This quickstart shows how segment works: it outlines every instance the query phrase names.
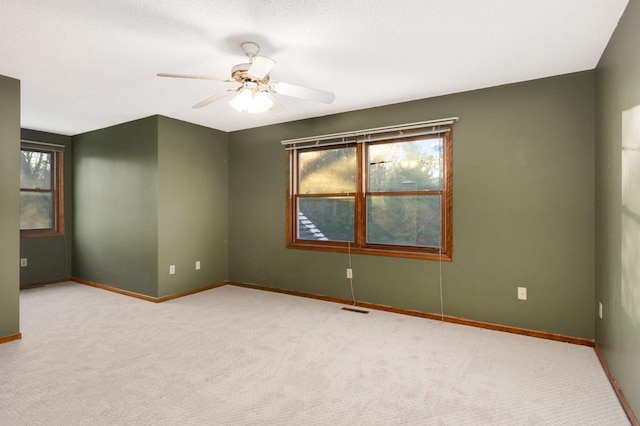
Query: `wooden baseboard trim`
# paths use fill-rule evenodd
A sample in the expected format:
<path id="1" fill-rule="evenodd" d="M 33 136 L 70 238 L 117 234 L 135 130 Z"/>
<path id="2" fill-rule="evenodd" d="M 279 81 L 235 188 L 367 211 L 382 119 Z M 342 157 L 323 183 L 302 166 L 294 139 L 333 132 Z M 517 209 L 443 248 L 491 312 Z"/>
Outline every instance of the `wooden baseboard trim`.
<path id="1" fill-rule="evenodd" d="M 20 333 L 14 333 L 16 334 L 7 335 L 9 336 L 0 337 L 0 344 L 8 343 L 14 341 L 19 340 L 22 338 L 22 334 Z"/>
<path id="2" fill-rule="evenodd" d="M 24 284 L 20 285 L 20 290 L 24 290 L 34 288 L 45 286 L 53 284 L 57 284 L 70 281 L 73 279 L 70 277 L 68 278 L 55 280 L 45 281 L 34 283 Z"/>
<path id="3" fill-rule="evenodd" d="M 303 297 L 316 299 L 341 304 L 352 305 L 363 308 L 390 312 L 469 326 L 551 340 L 586 346 L 594 347 L 594 340 L 570 336 L 491 323 L 425 312 L 365 302 L 356 302 L 355 305 L 350 300 L 283 289 L 275 288 L 240 282 L 227 281 L 180 293 L 159 297 L 153 297 L 78 278 L 72 276 L 71 281 L 155 303 L 160 303 L 226 285 L 230 285 Z"/>
<path id="4" fill-rule="evenodd" d="M 203 287 L 187 291 L 170 295 L 159 297 L 154 297 L 106 285 L 75 277 L 71 277 L 71 281 L 81 284 L 105 290 L 151 302 L 160 303 L 197 293 L 226 285 L 227 283 L 225 282 L 213 284 Z"/>
<path id="5" fill-rule="evenodd" d="M 105 290 L 132 297 L 151 302 L 157 302 L 157 298 L 150 296 L 126 290 L 120 289 L 115 287 L 94 282 L 76 277 L 72 277 L 71 281 L 81 284 Z"/>
<path id="6" fill-rule="evenodd" d="M 170 295 L 164 296 L 157 298 L 157 302 L 159 303 L 190 295 L 227 285 L 226 281 L 220 283 L 212 284 L 207 286 L 187 291 Z"/>
<path id="7" fill-rule="evenodd" d="M 350 300 L 320 295 L 311 294 L 295 291 L 268 287 L 247 283 L 227 281 L 228 284 L 242 287 L 274 292 L 291 295 L 327 301 L 342 304 L 350 305 L 368 309 L 378 310 L 413 316 L 452 323 L 499 331 L 545 339 L 592 347 L 594 346 L 594 340 L 540 331 L 496 324 L 466 319 L 445 315 L 424 312 L 415 310 L 405 309 L 365 302 L 356 302 L 355 304 Z"/>
<path id="8" fill-rule="evenodd" d="M 640 426 L 636 417 L 623 392 L 610 369 L 609 368 L 605 358 L 598 345 L 597 342 L 594 345 L 594 349 L 597 356 L 623 408 L 632 426 Z"/>

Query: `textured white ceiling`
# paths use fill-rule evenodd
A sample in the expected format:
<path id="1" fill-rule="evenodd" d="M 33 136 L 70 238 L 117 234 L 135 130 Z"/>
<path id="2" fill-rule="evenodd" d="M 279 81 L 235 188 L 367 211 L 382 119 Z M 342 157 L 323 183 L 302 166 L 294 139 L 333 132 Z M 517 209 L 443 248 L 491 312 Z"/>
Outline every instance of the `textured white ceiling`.
<path id="1" fill-rule="evenodd" d="M 0 74 L 21 79 L 22 127 L 72 135 L 152 115 L 159 114 L 226 131 L 236 130 L 522 81 L 595 68 L 629 0 L 233 0 L 0 0 Z M 198 110 L 190 106 L 230 86 L 222 82 L 158 78 L 157 72 L 202 74 L 228 78 L 233 65 L 246 61 L 239 44 L 250 40 L 262 45 L 261 54 L 277 60 L 271 79 L 335 92 L 336 100 L 330 106 L 278 95 L 287 115 L 238 113 L 224 100 Z"/>

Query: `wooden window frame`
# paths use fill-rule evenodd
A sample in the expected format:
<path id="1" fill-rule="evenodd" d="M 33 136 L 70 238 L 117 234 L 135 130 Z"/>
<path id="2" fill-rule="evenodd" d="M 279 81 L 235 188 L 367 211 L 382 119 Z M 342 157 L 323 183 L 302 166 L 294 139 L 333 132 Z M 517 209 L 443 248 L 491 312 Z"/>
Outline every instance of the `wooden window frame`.
<path id="1" fill-rule="evenodd" d="M 47 190 L 26 188 L 20 188 L 20 192 L 41 193 L 52 193 L 52 227 L 39 229 L 20 229 L 20 238 L 30 238 L 53 237 L 64 236 L 64 182 L 63 178 L 64 172 L 64 152 L 46 149 L 30 148 L 23 148 L 20 151 L 25 151 L 40 152 L 50 154 L 52 159 L 51 176 L 51 184 L 52 188 Z"/>
<path id="2" fill-rule="evenodd" d="M 368 170 L 363 162 L 369 146 L 381 143 L 391 143 L 415 140 L 415 137 L 397 138 L 372 142 L 345 143 L 342 147 L 356 146 L 357 164 L 357 188 L 355 193 L 301 195 L 296 192 L 299 185 L 298 155 L 302 152 L 335 148 L 338 146 L 320 147 L 304 147 L 287 151 L 289 168 L 288 173 L 288 187 L 286 203 L 286 248 L 297 249 L 386 256 L 447 261 L 453 261 L 453 168 L 452 160 L 453 148 L 452 129 L 437 134 L 444 139 L 443 154 L 442 188 L 438 190 L 427 190 L 396 192 L 370 192 L 366 183 Z M 441 240 L 440 247 L 422 247 L 378 244 L 366 243 L 367 214 L 366 209 L 366 195 L 406 195 L 414 194 L 423 195 L 437 194 L 441 196 Z M 355 216 L 354 223 L 355 233 L 353 242 L 306 240 L 297 238 L 298 218 L 297 204 L 300 197 L 354 196 L 355 200 Z"/>

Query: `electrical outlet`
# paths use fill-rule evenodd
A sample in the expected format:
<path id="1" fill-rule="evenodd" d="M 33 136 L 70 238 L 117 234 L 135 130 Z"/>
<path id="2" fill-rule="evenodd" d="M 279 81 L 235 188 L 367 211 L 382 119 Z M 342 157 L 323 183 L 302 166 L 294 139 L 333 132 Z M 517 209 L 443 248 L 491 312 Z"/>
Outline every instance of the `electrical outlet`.
<path id="1" fill-rule="evenodd" d="M 351 268 L 347 268 L 346 271 L 346 277 L 349 279 L 353 278 L 352 268 L 351 270 Z"/>
<path id="2" fill-rule="evenodd" d="M 525 287 L 518 287 L 518 291 L 517 296 L 519 300 L 527 300 L 527 288 Z"/>
<path id="3" fill-rule="evenodd" d="M 170 265 L 169 269 L 169 273 L 171 274 L 175 274 L 175 265 Z"/>
<path id="4" fill-rule="evenodd" d="M 200 261 L 196 261 L 195 264 L 195 268 L 196 270 L 200 270 L 201 268 L 201 263 Z"/>
<path id="5" fill-rule="evenodd" d="M 601 302 L 599 302 L 598 311 L 598 315 L 600 319 L 603 319 L 603 306 Z"/>
<path id="6" fill-rule="evenodd" d="M 21 258 L 20 261 L 20 266 L 22 267 L 26 267 L 27 265 L 27 258 Z"/>

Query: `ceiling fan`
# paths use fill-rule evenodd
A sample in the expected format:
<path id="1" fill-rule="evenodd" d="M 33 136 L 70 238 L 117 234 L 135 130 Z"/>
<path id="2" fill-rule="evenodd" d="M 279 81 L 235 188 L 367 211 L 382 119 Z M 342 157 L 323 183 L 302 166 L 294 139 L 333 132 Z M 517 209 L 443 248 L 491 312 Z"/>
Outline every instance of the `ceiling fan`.
<path id="1" fill-rule="evenodd" d="M 249 112 L 253 113 L 271 111 L 277 114 L 282 114 L 286 111 L 273 95 L 277 94 L 329 104 L 333 102 L 336 97 L 333 93 L 317 89 L 271 80 L 269 73 L 276 63 L 273 59 L 263 56 L 259 56 L 260 46 L 252 41 L 240 44 L 244 54 L 249 58 L 249 62 L 235 65 L 231 70 L 231 79 L 225 79 L 209 76 L 165 73 L 157 73 L 159 77 L 211 80 L 237 84 L 236 86 L 225 91 L 214 95 L 194 105 L 193 108 L 201 108 L 235 93 L 229 104 L 236 109 L 242 112 Z"/>

